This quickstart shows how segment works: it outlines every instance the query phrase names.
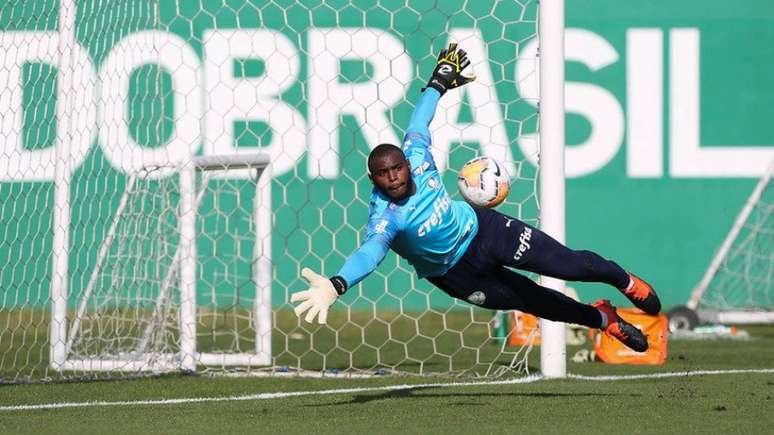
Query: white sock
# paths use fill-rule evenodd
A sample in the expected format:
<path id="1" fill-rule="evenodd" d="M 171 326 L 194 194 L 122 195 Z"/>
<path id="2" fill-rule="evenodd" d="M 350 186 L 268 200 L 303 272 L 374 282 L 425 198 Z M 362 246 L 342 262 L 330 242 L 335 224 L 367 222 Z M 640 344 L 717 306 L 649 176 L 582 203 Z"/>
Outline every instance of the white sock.
<path id="1" fill-rule="evenodd" d="M 607 327 L 608 321 L 608 317 L 605 312 L 601 311 L 603 310 L 598 309 L 599 312 L 602 320 L 601 324 L 600 329 L 604 329 Z"/>
<path id="2" fill-rule="evenodd" d="M 634 281 L 631 276 L 630 274 L 629 277 L 629 282 L 627 286 L 624 290 L 628 291 L 629 290 L 633 287 L 634 283 Z"/>

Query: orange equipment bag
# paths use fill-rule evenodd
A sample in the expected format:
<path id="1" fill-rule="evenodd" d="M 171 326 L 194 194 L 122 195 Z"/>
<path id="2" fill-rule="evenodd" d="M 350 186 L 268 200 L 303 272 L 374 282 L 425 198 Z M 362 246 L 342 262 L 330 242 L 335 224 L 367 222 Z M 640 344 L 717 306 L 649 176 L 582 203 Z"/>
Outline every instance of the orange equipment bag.
<path id="1" fill-rule="evenodd" d="M 617 340 L 597 330 L 591 329 L 590 334 L 594 344 L 594 350 L 598 359 L 606 363 L 615 364 L 660 365 L 664 363 L 667 353 L 668 329 L 668 321 L 666 316 L 662 314 L 655 316 L 649 315 L 636 308 L 617 309 L 618 315 L 642 331 L 647 337 L 649 346 L 645 352 L 637 352 L 630 349 Z"/>
<path id="2" fill-rule="evenodd" d="M 518 311 L 512 311 L 512 325 L 509 337 L 508 344 L 512 346 L 524 345 L 528 344 L 539 345 L 541 341 L 540 337 L 539 320 L 536 316 Z"/>

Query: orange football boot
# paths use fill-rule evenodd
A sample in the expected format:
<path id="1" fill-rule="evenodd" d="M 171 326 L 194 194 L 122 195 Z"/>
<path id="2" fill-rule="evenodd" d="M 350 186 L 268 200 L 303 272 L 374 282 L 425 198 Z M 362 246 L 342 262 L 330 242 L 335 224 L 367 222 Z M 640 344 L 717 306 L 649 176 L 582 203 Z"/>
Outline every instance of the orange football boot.
<path id="1" fill-rule="evenodd" d="M 631 349 L 638 352 L 645 352 L 648 348 L 647 337 L 636 327 L 619 317 L 615 309 L 608 300 L 600 300 L 591 305 L 604 312 L 607 317 L 607 324 L 605 328 L 601 328 L 606 334 L 615 338 Z"/>
<path id="2" fill-rule="evenodd" d="M 657 315 L 661 309 L 661 303 L 653 288 L 646 282 L 630 272 L 629 275 L 633 283 L 632 287 L 629 289 L 619 289 L 637 308 L 650 315 Z"/>

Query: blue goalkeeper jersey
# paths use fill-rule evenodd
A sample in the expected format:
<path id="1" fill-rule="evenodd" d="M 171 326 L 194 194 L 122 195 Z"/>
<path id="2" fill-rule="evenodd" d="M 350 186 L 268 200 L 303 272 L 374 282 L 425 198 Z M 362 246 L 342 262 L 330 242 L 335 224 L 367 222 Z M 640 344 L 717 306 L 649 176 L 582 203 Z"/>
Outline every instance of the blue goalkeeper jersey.
<path id="1" fill-rule="evenodd" d="M 374 186 L 370 199 L 369 218 L 365 233 L 365 241 L 346 261 L 338 274 L 352 287 L 373 271 L 391 249 L 411 263 L 420 277 L 442 276 L 462 257 L 478 230 L 476 215 L 470 205 L 461 201 L 452 201 L 447 193 L 429 148 L 431 140 L 429 126 L 440 98 L 439 92 L 429 87 L 422 95 L 412 116 L 403 141 L 403 151 L 411 166 L 411 175 L 416 187 L 415 193 L 396 204 Z"/>

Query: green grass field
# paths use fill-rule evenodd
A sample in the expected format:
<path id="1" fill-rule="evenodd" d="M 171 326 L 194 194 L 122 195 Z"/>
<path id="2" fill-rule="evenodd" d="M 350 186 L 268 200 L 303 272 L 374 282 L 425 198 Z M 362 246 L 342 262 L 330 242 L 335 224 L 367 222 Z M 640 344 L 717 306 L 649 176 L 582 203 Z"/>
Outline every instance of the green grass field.
<path id="1" fill-rule="evenodd" d="M 573 378 L 524 382 L 524 378 L 497 381 L 486 380 L 434 377 L 384 376 L 365 379 L 241 378 L 173 375 L 150 379 L 0 386 L 0 433 L 257 433 L 355 433 L 359 432 L 466 433 L 588 433 L 604 431 L 639 433 L 771 433 L 774 427 L 774 369 L 774 351 L 774 326 L 745 327 L 752 337 L 747 341 L 670 341 L 668 361 L 662 366 L 612 366 L 597 362 L 567 363 L 571 374 L 595 377 L 610 375 L 623 377 L 612 380 Z M 7 406 L 67 403 L 81 404 L 72 408 L 8 410 Z M 758 373 L 697 373 L 758 368 Z M 534 350 L 529 365 L 537 369 L 539 352 Z M 125 403 L 179 399 L 177 403 Z M 113 402 L 109 404 L 82 406 L 84 402 Z M 631 376 L 666 374 L 674 375 L 636 378 Z M 579 348 L 570 346 L 567 353 L 571 355 Z"/>

